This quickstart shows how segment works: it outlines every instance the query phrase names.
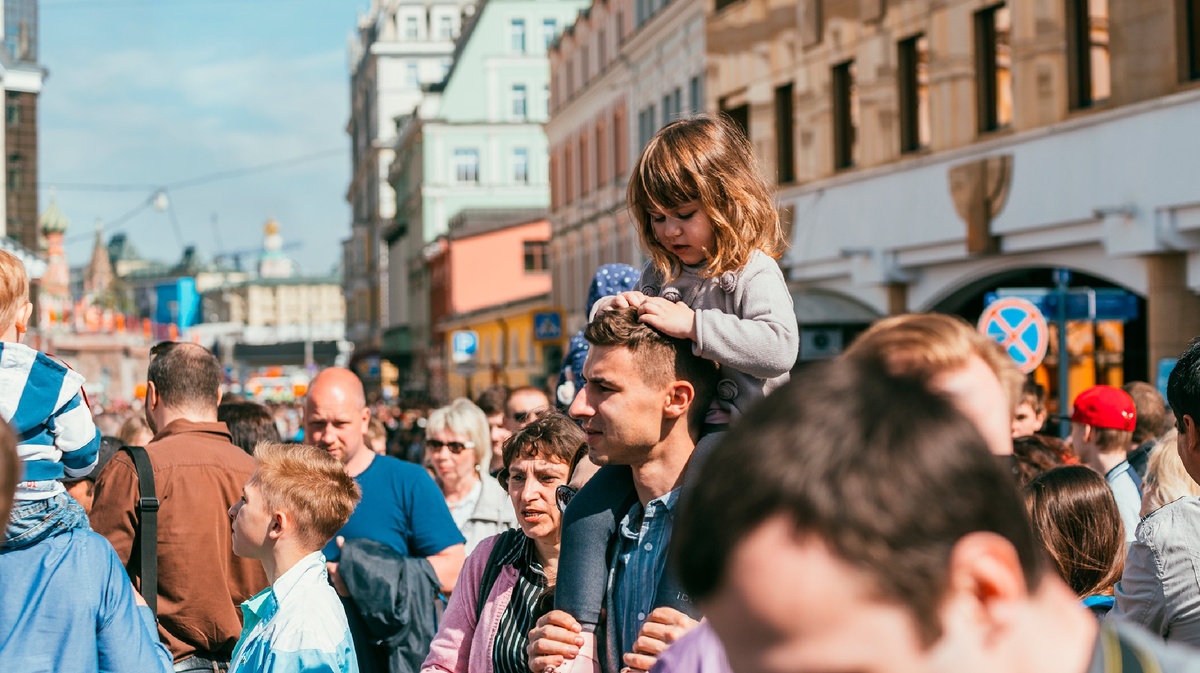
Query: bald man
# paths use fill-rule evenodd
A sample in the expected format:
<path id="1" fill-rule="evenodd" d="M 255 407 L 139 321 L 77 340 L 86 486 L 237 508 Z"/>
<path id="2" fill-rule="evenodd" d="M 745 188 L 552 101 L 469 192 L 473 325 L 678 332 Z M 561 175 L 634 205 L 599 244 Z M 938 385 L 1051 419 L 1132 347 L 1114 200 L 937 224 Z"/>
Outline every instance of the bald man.
<path id="1" fill-rule="evenodd" d="M 323 371 L 311 382 L 305 404 L 305 442 L 323 448 L 340 461 L 361 487 L 363 497 L 349 520 L 336 536 L 347 540 L 366 539 L 382 544 L 404 557 L 428 559 L 444 592 L 453 590 L 465 556 L 464 539 L 454 523 L 441 492 L 427 472 L 418 465 L 374 453 L 365 441 L 370 415 L 361 381 L 348 369 L 330 368 Z M 356 603 L 357 598 L 339 575 L 340 548 L 335 539 L 324 550 L 334 587 L 347 601 L 347 612 L 361 671 L 374 670 L 386 653 L 379 652 L 370 634 L 364 631 Z"/>

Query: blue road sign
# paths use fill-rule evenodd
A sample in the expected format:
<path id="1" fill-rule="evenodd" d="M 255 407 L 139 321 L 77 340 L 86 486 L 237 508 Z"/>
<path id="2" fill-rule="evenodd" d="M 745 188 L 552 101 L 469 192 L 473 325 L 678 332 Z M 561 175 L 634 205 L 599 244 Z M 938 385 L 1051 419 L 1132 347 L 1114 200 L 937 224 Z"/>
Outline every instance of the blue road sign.
<path id="1" fill-rule="evenodd" d="M 557 312 L 544 312 L 534 314 L 534 335 L 536 340 L 541 341 L 547 341 L 558 340 L 562 338 L 562 321 L 561 314 Z"/>
<path id="2" fill-rule="evenodd" d="M 1022 372 L 1027 374 L 1035 370 L 1043 361 L 1049 345 L 1049 331 L 1047 322 L 1037 306 L 1025 299 L 1017 297 L 1005 297 L 998 299 L 989 305 L 980 318 L 978 328 L 980 332 L 996 340 L 1014 361 Z"/>
<path id="3" fill-rule="evenodd" d="M 1072 288 L 1067 295 L 1067 320 L 1118 320 L 1127 321 L 1136 319 L 1139 315 L 1137 297 L 1131 293 L 1118 289 L 1110 289 Z M 1002 288 L 985 296 L 985 302 L 989 305 L 1001 297 L 1020 297 L 1034 304 L 1046 316 L 1057 317 L 1059 297 L 1055 290 L 1047 288 Z"/>
<path id="4" fill-rule="evenodd" d="M 451 361 L 458 364 L 473 362 L 476 358 L 478 352 L 479 338 L 477 332 L 468 330 L 460 330 L 452 333 L 451 339 L 452 345 Z"/>

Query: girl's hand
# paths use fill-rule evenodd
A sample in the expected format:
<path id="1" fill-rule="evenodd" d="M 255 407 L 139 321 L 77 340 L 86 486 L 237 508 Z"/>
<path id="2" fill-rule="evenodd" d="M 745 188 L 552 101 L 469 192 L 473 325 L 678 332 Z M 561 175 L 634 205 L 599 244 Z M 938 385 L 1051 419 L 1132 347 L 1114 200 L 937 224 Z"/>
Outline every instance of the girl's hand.
<path id="1" fill-rule="evenodd" d="M 624 292 L 614 296 L 610 304 L 604 310 L 618 309 L 622 309 L 630 307 L 639 307 L 649 298 L 640 291 L 633 290 Z"/>
<path id="2" fill-rule="evenodd" d="M 645 297 L 639 308 L 639 321 L 650 326 L 671 337 L 695 340 L 695 312 L 682 302 L 671 302 L 659 297 Z"/>

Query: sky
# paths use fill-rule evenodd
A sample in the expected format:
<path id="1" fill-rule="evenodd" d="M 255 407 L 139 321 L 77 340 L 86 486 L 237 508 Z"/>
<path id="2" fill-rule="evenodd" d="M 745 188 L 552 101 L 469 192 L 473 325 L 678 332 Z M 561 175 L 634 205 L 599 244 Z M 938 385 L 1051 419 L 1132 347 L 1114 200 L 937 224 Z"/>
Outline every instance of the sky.
<path id="1" fill-rule="evenodd" d="M 278 219 L 285 242 L 301 244 L 288 250 L 304 274 L 328 274 L 340 260 L 340 241 L 349 234 L 350 211 L 345 199 L 350 172 L 350 144 L 345 129 L 349 114 L 348 40 L 370 0 L 40 0 L 39 61 L 48 72 L 39 101 L 40 204 L 45 209 L 53 186 L 57 205 L 71 221 L 65 247 L 72 265 L 87 263 L 92 251 L 96 219 L 106 222 L 105 236 L 124 230 L 142 257 L 170 262 L 179 260 L 183 245 L 195 245 L 202 257 L 261 247 L 263 224 L 271 217 Z M 159 187 L 166 186 L 167 210 L 146 207 Z M 194 185 L 188 182 L 229 172 L 235 176 Z"/>

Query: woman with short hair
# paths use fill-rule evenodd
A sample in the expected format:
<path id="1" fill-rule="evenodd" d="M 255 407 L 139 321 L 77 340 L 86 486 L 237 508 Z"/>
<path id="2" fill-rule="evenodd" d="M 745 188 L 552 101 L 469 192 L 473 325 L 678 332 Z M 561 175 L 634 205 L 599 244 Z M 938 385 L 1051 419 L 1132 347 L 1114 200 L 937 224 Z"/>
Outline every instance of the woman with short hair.
<path id="1" fill-rule="evenodd" d="M 443 495 L 456 525 L 466 539 L 466 553 L 470 553 L 481 540 L 516 526 L 516 515 L 504 489 L 487 471 L 491 454 L 490 431 L 486 415 L 473 402 L 460 397 L 448 405 L 432 412 L 427 420 L 424 447 L 424 461 Z"/>
<path id="2" fill-rule="evenodd" d="M 504 468 L 499 476 L 518 515 L 520 528 L 483 540 L 465 562 L 456 588 L 445 611 L 442 624 L 422 668 L 422 672 L 487 673 L 528 673 L 527 653 L 528 634 L 535 624 L 538 600 L 555 585 L 561 535 L 562 512 L 574 491 L 566 486 L 586 449 L 584 433 L 573 421 L 556 411 L 547 411 L 507 440 L 503 448 Z"/>

